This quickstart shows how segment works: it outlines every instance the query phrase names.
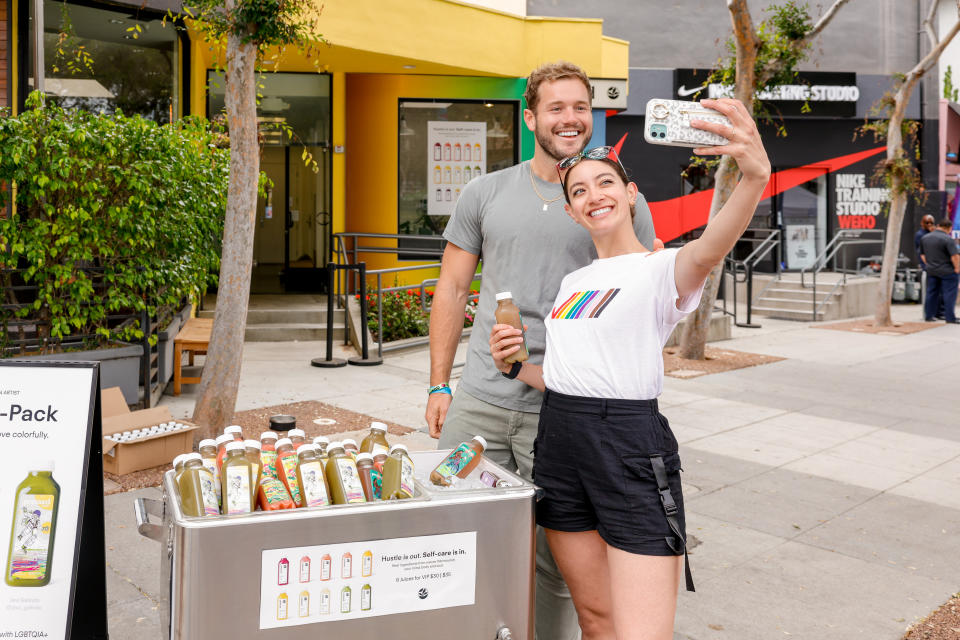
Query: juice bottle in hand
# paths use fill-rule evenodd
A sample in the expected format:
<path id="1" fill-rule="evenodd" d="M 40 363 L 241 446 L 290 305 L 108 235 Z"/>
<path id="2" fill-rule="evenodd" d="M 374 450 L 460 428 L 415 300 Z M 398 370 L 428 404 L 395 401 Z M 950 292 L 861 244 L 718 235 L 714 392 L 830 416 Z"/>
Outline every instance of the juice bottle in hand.
<path id="1" fill-rule="evenodd" d="M 521 330 L 523 339 L 519 350 L 511 354 L 504 359 L 504 362 L 509 364 L 526 361 L 529 356 L 525 339 L 525 333 L 522 316 L 518 307 L 514 304 L 511 292 L 502 292 L 495 295 L 498 305 L 495 311 L 495 319 L 498 324 L 505 324 Z"/>

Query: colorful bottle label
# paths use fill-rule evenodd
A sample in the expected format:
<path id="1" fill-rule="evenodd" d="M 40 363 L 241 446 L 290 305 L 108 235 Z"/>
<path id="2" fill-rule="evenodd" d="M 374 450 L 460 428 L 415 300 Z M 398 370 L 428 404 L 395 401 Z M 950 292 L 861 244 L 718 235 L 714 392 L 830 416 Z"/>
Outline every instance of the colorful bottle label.
<path id="1" fill-rule="evenodd" d="M 360 503 L 365 502 L 365 498 L 362 485 L 356 465 L 352 458 L 338 458 L 336 461 L 343 487 L 345 503 Z"/>
<path id="2" fill-rule="evenodd" d="M 324 589 L 321 593 L 320 597 L 320 601 L 319 608 L 322 615 L 330 614 L 331 596 L 329 589 Z"/>
<path id="3" fill-rule="evenodd" d="M 269 451 L 265 450 L 261 452 L 261 456 L 262 475 L 279 479 L 276 468 L 276 463 L 277 455 L 275 451 Z"/>
<path id="4" fill-rule="evenodd" d="M 342 578 L 346 579 L 350 579 L 352 576 L 352 555 L 348 552 L 342 556 Z"/>
<path id="5" fill-rule="evenodd" d="M 310 559 L 307 555 L 301 559 L 300 564 L 300 582 L 305 583 L 310 581 L 310 576 L 311 564 Z"/>
<path id="6" fill-rule="evenodd" d="M 383 479 L 382 471 L 380 467 L 375 465 L 370 471 L 370 475 L 374 498 L 378 500 L 382 499 Z"/>
<path id="7" fill-rule="evenodd" d="M 328 555 L 324 555 L 321 561 L 321 573 L 320 580 L 327 581 L 331 579 L 332 569 L 332 558 Z"/>
<path id="8" fill-rule="evenodd" d="M 203 502 L 204 513 L 207 515 L 220 515 L 219 502 L 216 487 L 214 481 L 215 476 L 206 468 L 201 468 L 197 470 Z"/>
<path id="9" fill-rule="evenodd" d="M 408 456 L 404 455 L 401 461 L 401 478 L 400 487 L 402 491 L 407 493 L 411 497 L 415 494 L 414 483 L 414 466 L 412 461 Z"/>
<path id="10" fill-rule="evenodd" d="M 366 551 L 362 557 L 362 576 L 367 577 L 372 575 L 372 563 L 373 559 L 371 551 Z"/>
<path id="11" fill-rule="evenodd" d="M 445 478 L 450 478 L 457 475 L 463 469 L 472 461 L 476 453 L 468 443 L 462 443 L 448 455 L 446 459 L 436 468 L 437 473 Z"/>
<path id="12" fill-rule="evenodd" d="M 325 506 L 329 504 L 329 500 L 327 494 L 322 464 L 318 461 L 304 462 L 300 466 L 300 476 L 303 482 L 302 490 L 303 490 L 305 506 Z"/>
<path id="13" fill-rule="evenodd" d="M 289 561 L 284 557 L 278 564 L 278 585 L 284 585 L 288 584 L 289 580 Z"/>
<path id="14" fill-rule="evenodd" d="M 277 620 L 286 620 L 288 616 L 288 598 L 285 593 L 278 596 L 277 613 Z"/>
<path id="15" fill-rule="evenodd" d="M 289 495 L 284 486 L 279 480 L 273 477 L 264 476 L 261 480 L 261 487 L 266 501 L 268 505 L 272 505 L 289 500 Z"/>
<path id="16" fill-rule="evenodd" d="M 306 590 L 300 593 L 299 602 L 299 617 L 309 617 L 309 594 Z"/>
<path id="17" fill-rule="evenodd" d="M 341 593 L 341 613 L 350 613 L 352 606 L 352 591 L 350 587 L 344 587 Z"/>
<path id="18" fill-rule="evenodd" d="M 291 452 L 283 455 L 278 455 L 279 472 L 281 468 L 286 480 L 285 484 L 287 487 L 295 504 L 299 506 L 302 502 L 296 474 L 297 456 Z"/>
<path id="19" fill-rule="evenodd" d="M 361 593 L 361 610 L 366 611 L 371 610 L 372 604 L 372 592 L 371 588 L 369 584 L 362 586 Z"/>
<path id="20" fill-rule="evenodd" d="M 216 457 L 202 458 L 202 465 L 212 474 L 214 482 L 216 496 L 218 505 L 220 504 L 221 498 L 221 489 L 219 475 L 219 471 L 217 466 Z"/>
<path id="21" fill-rule="evenodd" d="M 237 514 L 248 513 L 252 511 L 250 487 L 250 479 L 249 470 L 244 466 L 237 465 L 226 468 L 225 477 L 227 485 L 224 489 L 225 496 L 224 501 L 226 514 Z"/>
<path id="22" fill-rule="evenodd" d="M 10 578 L 20 580 L 43 580 L 47 575 L 47 569 L 49 562 L 49 545 L 52 528 L 51 524 L 55 499 L 54 495 L 44 494 L 21 494 L 18 500 L 14 518 L 14 535 L 10 559 L 8 565 L 10 569 Z"/>

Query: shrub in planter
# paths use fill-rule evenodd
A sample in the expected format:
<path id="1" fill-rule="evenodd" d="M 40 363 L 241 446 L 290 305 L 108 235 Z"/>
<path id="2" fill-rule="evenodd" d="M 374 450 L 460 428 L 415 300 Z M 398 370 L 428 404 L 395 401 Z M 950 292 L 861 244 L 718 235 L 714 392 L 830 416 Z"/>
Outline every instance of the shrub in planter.
<path id="1" fill-rule="evenodd" d="M 422 310 L 419 290 L 406 290 L 384 293 L 383 310 L 383 341 L 388 342 L 413 337 L 425 336 L 429 334 L 429 314 Z M 380 328 L 378 324 L 378 296 L 374 294 L 367 294 L 368 316 L 368 327 L 375 340 L 380 341 Z M 464 327 L 472 327 L 477 308 L 477 300 L 470 299 L 464 311 Z M 428 290 L 427 294 L 431 299 L 434 293 Z M 479 292 L 471 291 L 471 297 Z M 360 300 L 358 294 L 355 299 Z"/>
<path id="2" fill-rule="evenodd" d="M 137 320 L 117 324 L 116 316 L 137 316 L 142 309 L 161 319 L 177 311 L 183 298 L 196 298 L 216 276 L 227 191 L 229 161 L 225 135 L 201 118 L 188 118 L 163 126 L 136 116 L 100 115 L 78 110 L 64 110 L 34 92 L 27 101 L 27 110 L 15 117 L 0 117 L 0 183 L 13 186 L 15 204 L 9 217 L 0 218 L 0 267 L 8 312 L 0 317 L 0 341 L 9 339 L 8 323 L 15 318 L 36 333 L 40 352 L 55 352 L 73 343 L 90 349 L 116 341 L 143 338 Z M 6 206 L 11 190 L 0 190 L 0 206 Z M 13 284 L 27 285 L 31 289 L 11 290 Z M 18 355 L 8 348 L 5 355 Z"/>

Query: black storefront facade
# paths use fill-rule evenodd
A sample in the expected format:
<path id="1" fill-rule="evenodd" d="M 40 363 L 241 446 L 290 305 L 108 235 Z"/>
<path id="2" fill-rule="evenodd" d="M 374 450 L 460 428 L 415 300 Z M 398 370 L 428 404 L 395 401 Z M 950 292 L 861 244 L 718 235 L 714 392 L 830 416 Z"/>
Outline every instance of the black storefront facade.
<path id="1" fill-rule="evenodd" d="M 857 130 L 870 116 L 870 109 L 892 85 L 890 76 L 816 72 L 801 74 L 795 85 L 779 87 L 763 96 L 775 121 L 761 125 L 761 132 L 774 171 L 768 197 L 757 208 L 751 229 L 780 229 L 780 249 L 757 268 L 762 271 L 774 271 L 778 260 L 785 271 L 798 271 L 810 265 L 840 229 L 873 230 L 886 229 L 888 193 L 873 177 L 878 161 L 884 157 L 883 141 L 874 141 L 872 134 L 857 136 Z M 711 188 L 713 183 L 702 172 L 690 169 L 690 149 L 649 145 L 643 138 L 645 105 L 650 98 L 690 100 L 722 96 L 730 88 L 705 84 L 707 72 L 688 69 L 631 69 L 628 109 L 606 118 L 606 137 L 608 144 L 620 146 L 622 160 L 651 205 L 658 232 L 667 242 L 691 237 L 706 219 L 702 198 L 693 212 L 682 204 L 688 195 Z M 928 211 L 941 218 L 942 194 L 932 193 L 923 208 L 911 202 L 900 239 L 904 256 L 914 260 L 912 234 L 920 215 Z M 882 253 L 880 245 L 864 245 L 845 248 L 841 256 L 844 268 L 856 268 L 858 259 Z M 925 184 L 937 185 L 937 163 L 921 163 Z M 919 119 L 922 95 L 916 90 L 907 111 L 907 118 Z M 733 254 L 742 258 L 755 246 L 742 241 Z M 935 142 L 937 120 L 928 120 L 924 129 L 930 129 Z M 921 152 L 936 154 L 936 146 L 928 144 Z M 863 237 L 879 237 L 879 233 L 872 231 Z"/>

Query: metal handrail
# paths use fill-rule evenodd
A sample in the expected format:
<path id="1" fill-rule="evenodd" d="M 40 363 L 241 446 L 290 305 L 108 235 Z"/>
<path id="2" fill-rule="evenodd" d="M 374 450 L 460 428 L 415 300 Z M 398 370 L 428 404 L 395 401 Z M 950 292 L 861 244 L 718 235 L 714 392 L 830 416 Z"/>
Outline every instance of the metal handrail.
<path id="1" fill-rule="evenodd" d="M 759 244 L 748 256 L 741 260 L 735 260 L 728 257 L 733 284 L 733 293 L 734 321 L 736 326 L 744 328 L 758 328 L 762 325 L 752 324 L 752 297 L 753 273 L 754 269 L 760 261 L 764 260 L 775 247 L 779 246 L 780 229 L 753 229 L 753 231 L 767 231 L 768 233 L 763 239 L 757 238 L 740 238 L 746 241 L 755 242 L 759 240 Z M 737 299 L 736 286 L 739 281 L 747 284 L 747 323 L 739 323 L 737 315 Z M 742 269 L 744 280 L 738 281 L 738 268 Z M 780 271 L 779 260 L 777 266 L 778 278 Z"/>
<path id="2" fill-rule="evenodd" d="M 847 283 L 848 270 L 836 268 L 836 258 L 840 251 L 848 246 L 870 244 L 880 244 L 882 248 L 885 243 L 885 229 L 842 229 L 837 231 L 831 240 L 814 260 L 812 266 L 801 270 L 801 286 L 806 288 L 805 279 L 805 274 L 809 271 L 812 277 L 812 321 L 817 321 L 817 315 L 820 311 L 832 297 L 839 287 Z M 817 274 L 823 270 L 832 259 L 834 263 L 834 268 L 837 272 L 842 274 L 842 278 L 837 281 L 821 302 L 817 304 Z M 876 237 L 862 237 L 873 233 Z"/>

